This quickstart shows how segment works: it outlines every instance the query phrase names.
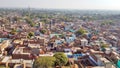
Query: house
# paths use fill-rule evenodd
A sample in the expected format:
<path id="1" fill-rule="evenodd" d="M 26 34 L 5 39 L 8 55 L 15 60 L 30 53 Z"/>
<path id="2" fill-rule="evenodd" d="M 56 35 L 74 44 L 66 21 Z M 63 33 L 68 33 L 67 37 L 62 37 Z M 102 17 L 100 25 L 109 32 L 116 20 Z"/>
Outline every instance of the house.
<path id="1" fill-rule="evenodd" d="M 39 28 L 43 28 L 43 22 L 39 22 L 38 24 Z"/>
<path id="2" fill-rule="evenodd" d="M 38 55 L 39 57 L 39 53 L 40 54 L 42 50 L 40 48 L 36 48 L 22 47 L 16 47 L 12 54 L 12 59 L 21 59 L 28 60 L 35 59 Z"/>
<path id="3" fill-rule="evenodd" d="M 21 44 L 22 45 L 23 44 L 23 40 L 17 40 L 17 39 L 13 41 L 13 44 Z"/>
<path id="4" fill-rule="evenodd" d="M 104 67 L 107 68 L 116 68 L 108 59 L 104 58 L 100 58 L 101 62 L 102 60 L 105 65 Z"/>
<path id="5" fill-rule="evenodd" d="M 70 30 L 71 25 L 70 27 L 70 25 L 66 25 L 64 28 L 65 31 Z"/>
<path id="6" fill-rule="evenodd" d="M 88 44 L 88 40 L 84 38 L 80 39 L 81 43 L 81 46 L 87 46 Z"/>
<path id="7" fill-rule="evenodd" d="M 33 60 L 29 60 L 19 59 L 10 59 L 6 61 L 6 68 L 10 67 L 11 68 L 20 68 L 18 67 L 23 68 L 32 68 L 33 64 Z"/>
<path id="8" fill-rule="evenodd" d="M 5 40 L 7 40 L 7 38 L 0 38 L 0 43 L 4 41 Z"/>
<path id="9" fill-rule="evenodd" d="M 56 35 L 57 39 L 61 34 L 50 34 L 50 38 L 55 37 Z"/>
<path id="10" fill-rule="evenodd" d="M 67 34 L 65 38 L 67 43 L 69 43 L 73 42 L 76 38 L 75 34 L 71 34 L 69 35 Z"/>
<path id="11" fill-rule="evenodd" d="M 0 44 L 0 49 L 2 52 L 3 53 L 6 47 L 7 48 L 9 46 L 10 42 L 9 40 L 5 40 L 1 43 Z"/>
<path id="12" fill-rule="evenodd" d="M 108 60 L 108 59 L 104 57 L 106 55 L 101 51 L 96 51 L 92 49 L 90 49 L 90 52 L 89 56 L 90 54 L 90 59 L 95 63 L 98 65 L 92 68 L 99 68 L 99 66 L 105 68 L 115 68 L 115 67 L 112 62 Z"/>
<path id="13" fill-rule="evenodd" d="M 63 39 L 56 39 L 55 42 L 56 46 L 57 45 L 64 43 L 66 41 Z"/>
<path id="14" fill-rule="evenodd" d="M 39 36 L 40 35 L 40 31 L 38 30 L 37 30 L 34 32 L 35 36 Z"/>
<path id="15" fill-rule="evenodd" d="M 36 40 L 28 40 L 28 47 L 35 48 L 40 48 L 40 46 L 44 46 L 45 44 L 45 40 L 43 39 L 40 39 Z"/>
<path id="16" fill-rule="evenodd" d="M 90 45 L 94 46 L 95 45 L 100 46 L 100 41 L 98 40 L 94 40 L 96 41 L 92 41 L 91 40 Z"/>

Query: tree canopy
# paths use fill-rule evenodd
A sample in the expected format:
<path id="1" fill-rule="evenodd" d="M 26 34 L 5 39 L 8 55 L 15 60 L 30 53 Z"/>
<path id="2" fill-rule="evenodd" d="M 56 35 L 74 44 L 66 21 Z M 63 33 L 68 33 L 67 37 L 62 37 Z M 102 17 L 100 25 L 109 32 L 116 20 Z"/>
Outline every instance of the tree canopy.
<path id="1" fill-rule="evenodd" d="M 82 28 L 80 28 L 77 32 L 76 30 L 76 34 L 78 35 L 82 35 L 87 32 Z"/>
<path id="2" fill-rule="evenodd" d="M 46 30 L 45 29 L 41 29 L 40 32 L 43 34 L 45 34 Z"/>
<path id="3" fill-rule="evenodd" d="M 35 35 L 34 34 L 33 32 L 29 32 L 27 37 L 30 38 Z"/>
<path id="4" fill-rule="evenodd" d="M 107 20 L 109 21 L 105 21 L 101 23 L 101 27 L 103 25 L 114 25 L 114 24 L 112 20 Z"/>
<path id="5" fill-rule="evenodd" d="M 61 67 L 62 66 L 66 65 L 68 61 L 68 59 L 66 55 L 62 52 L 58 52 L 56 53 L 55 53 L 54 57 L 56 58 L 55 65 L 57 65 Z"/>
<path id="6" fill-rule="evenodd" d="M 35 26 L 35 22 L 34 24 L 33 21 L 29 18 L 27 18 L 25 19 L 28 24 L 30 24 L 31 27 Z"/>
<path id="7" fill-rule="evenodd" d="M 45 56 L 43 56 L 38 58 L 34 61 L 33 68 L 52 68 L 54 65 L 55 61 L 55 57 Z"/>
<path id="8" fill-rule="evenodd" d="M 17 31 L 16 29 L 12 29 L 10 33 L 14 35 L 15 33 L 16 35 Z"/>

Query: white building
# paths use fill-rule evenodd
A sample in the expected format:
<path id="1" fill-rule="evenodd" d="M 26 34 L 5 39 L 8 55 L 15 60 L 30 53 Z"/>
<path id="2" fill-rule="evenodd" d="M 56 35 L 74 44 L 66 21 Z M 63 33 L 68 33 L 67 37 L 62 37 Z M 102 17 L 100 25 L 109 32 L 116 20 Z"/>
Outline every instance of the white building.
<path id="1" fill-rule="evenodd" d="M 80 40 L 81 42 L 81 46 L 87 46 L 88 44 L 88 40 L 84 38 Z"/>

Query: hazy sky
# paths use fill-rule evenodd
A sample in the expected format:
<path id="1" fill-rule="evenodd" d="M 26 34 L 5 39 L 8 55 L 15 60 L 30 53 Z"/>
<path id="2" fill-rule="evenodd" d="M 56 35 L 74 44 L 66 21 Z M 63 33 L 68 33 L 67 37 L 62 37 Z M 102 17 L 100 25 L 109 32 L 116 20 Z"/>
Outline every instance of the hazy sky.
<path id="1" fill-rule="evenodd" d="M 0 7 L 20 7 L 24 8 L 25 6 L 25 8 L 29 6 L 32 8 L 54 8 L 57 9 L 55 8 L 60 9 L 107 9 L 107 10 L 111 9 L 116 10 L 120 10 L 120 0 L 0 0 Z"/>

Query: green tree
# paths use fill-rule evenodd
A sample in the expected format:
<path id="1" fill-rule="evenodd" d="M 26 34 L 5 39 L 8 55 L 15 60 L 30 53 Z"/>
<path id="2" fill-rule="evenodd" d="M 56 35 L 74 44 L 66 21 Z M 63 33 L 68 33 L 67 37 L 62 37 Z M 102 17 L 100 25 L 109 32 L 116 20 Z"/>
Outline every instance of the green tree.
<path id="1" fill-rule="evenodd" d="M 34 27 L 35 25 L 31 19 L 29 18 L 27 18 L 25 19 L 28 24 L 30 24 L 31 27 Z"/>
<path id="2" fill-rule="evenodd" d="M 16 35 L 17 31 L 16 29 L 12 29 L 10 33 L 14 35 L 15 33 Z"/>
<path id="3" fill-rule="evenodd" d="M 86 33 L 86 31 L 82 28 L 81 28 L 77 31 L 76 32 L 77 35 L 82 35 Z"/>
<path id="4" fill-rule="evenodd" d="M 27 37 L 30 38 L 35 35 L 34 34 L 33 32 L 29 32 Z"/>
<path id="5" fill-rule="evenodd" d="M 108 20 L 103 22 L 102 21 L 101 26 L 106 25 L 114 25 L 113 21 L 112 20 Z"/>
<path id="6" fill-rule="evenodd" d="M 33 27 L 35 26 L 35 23 L 31 22 L 33 23 L 30 23 L 30 26 Z"/>
<path id="7" fill-rule="evenodd" d="M 58 52 L 56 53 L 55 53 L 54 57 L 56 58 L 55 65 L 57 65 L 61 67 L 62 66 L 66 65 L 68 61 L 68 59 L 66 55 L 62 52 Z"/>
<path id="8" fill-rule="evenodd" d="M 43 56 L 38 58 L 34 61 L 33 68 L 50 68 L 54 67 L 55 59 L 55 57 L 45 56 Z"/>
<path id="9" fill-rule="evenodd" d="M 102 51 L 105 51 L 105 48 L 108 48 L 108 44 L 101 42 L 101 47 Z"/>
<path id="10" fill-rule="evenodd" d="M 43 34 L 45 34 L 46 30 L 45 29 L 41 29 L 40 32 Z"/>
<path id="11" fill-rule="evenodd" d="M 107 48 L 109 46 L 106 44 L 102 44 L 101 47 L 103 48 Z"/>

